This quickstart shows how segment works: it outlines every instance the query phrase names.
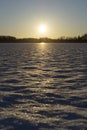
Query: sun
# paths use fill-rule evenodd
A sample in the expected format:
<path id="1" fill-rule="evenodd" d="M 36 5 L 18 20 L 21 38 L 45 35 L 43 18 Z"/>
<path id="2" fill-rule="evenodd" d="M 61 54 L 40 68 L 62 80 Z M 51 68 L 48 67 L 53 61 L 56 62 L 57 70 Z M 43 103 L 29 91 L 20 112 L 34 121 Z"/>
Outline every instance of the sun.
<path id="1" fill-rule="evenodd" d="M 41 24 L 38 29 L 39 33 L 44 34 L 47 32 L 47 26 L 45 24 Z"/>

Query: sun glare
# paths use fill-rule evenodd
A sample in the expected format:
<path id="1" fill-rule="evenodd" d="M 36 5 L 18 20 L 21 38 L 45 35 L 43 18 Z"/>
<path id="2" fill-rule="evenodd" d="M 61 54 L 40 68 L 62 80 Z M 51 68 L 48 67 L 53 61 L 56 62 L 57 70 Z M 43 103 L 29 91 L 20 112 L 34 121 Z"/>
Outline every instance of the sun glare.
<path id="1" fill-rule="evenodd" d="M 47 28 L 45 24 L 41 24 L 39 27 L 39 31 L 41 34 L 45 34 L 47 32 Z"/>
<path id="2" fill-rule="evenodd" d="M 46 44 L 43 42 L 41 42 L 41 44 Z"/>

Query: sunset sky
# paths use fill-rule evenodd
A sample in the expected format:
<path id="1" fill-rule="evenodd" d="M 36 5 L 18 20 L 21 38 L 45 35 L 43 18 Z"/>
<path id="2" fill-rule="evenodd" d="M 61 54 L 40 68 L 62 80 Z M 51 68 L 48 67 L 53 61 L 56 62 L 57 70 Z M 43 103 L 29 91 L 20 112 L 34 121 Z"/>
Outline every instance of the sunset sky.
<path id="1" fill-rule="evenodd" d="M 22 38 L 23 37 L 40 37 L 44 36 L 52 38 L 57 38 L 63 36 L 76 36 L 81 35 L 87 32 L 87 0 L 0 0 L 0 35 L 9 35 L 18 37 Z M 46 31 L 43 35 L 40 31 L 45 31 L 40 29 L 41 24 L 44 24 L 46 27 Z"/>

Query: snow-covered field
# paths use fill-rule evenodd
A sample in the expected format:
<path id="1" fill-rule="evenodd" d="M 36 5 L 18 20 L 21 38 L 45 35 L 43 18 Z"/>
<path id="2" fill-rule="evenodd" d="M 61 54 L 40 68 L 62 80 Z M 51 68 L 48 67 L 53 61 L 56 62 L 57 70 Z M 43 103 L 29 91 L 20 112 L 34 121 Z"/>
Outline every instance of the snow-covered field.
<path id="1" fill-rule="evenodd" d="M 81 43 L 76 43 L 71 44 L 67 43 L 58 43 L 39 44 L 41 43 L 35 44 L 25 44 L 19 43 L 17 44 L 9 43 L 0 44 L 0 130 L 57 130 L 87 130 L 87 44 Z"/>

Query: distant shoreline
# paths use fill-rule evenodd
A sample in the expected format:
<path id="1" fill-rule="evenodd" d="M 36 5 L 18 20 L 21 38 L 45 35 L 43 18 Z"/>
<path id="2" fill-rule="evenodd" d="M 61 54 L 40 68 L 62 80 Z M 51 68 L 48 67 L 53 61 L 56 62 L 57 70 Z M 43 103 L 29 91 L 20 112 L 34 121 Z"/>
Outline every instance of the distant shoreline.
<path id="1" fill-rule="evenodd" d="M 45 37 L 41 38 L 18 38 L 11 36 L 0 36 L 0 43 L 39 43 L 43 42 L 52 43 L 87 43 L 87 34 L 82 35 L 84 36 L 72 37 L 74 38 L 70 37 L 65 37 L 67 38 L 63 37 L 55 39 Z"/>

